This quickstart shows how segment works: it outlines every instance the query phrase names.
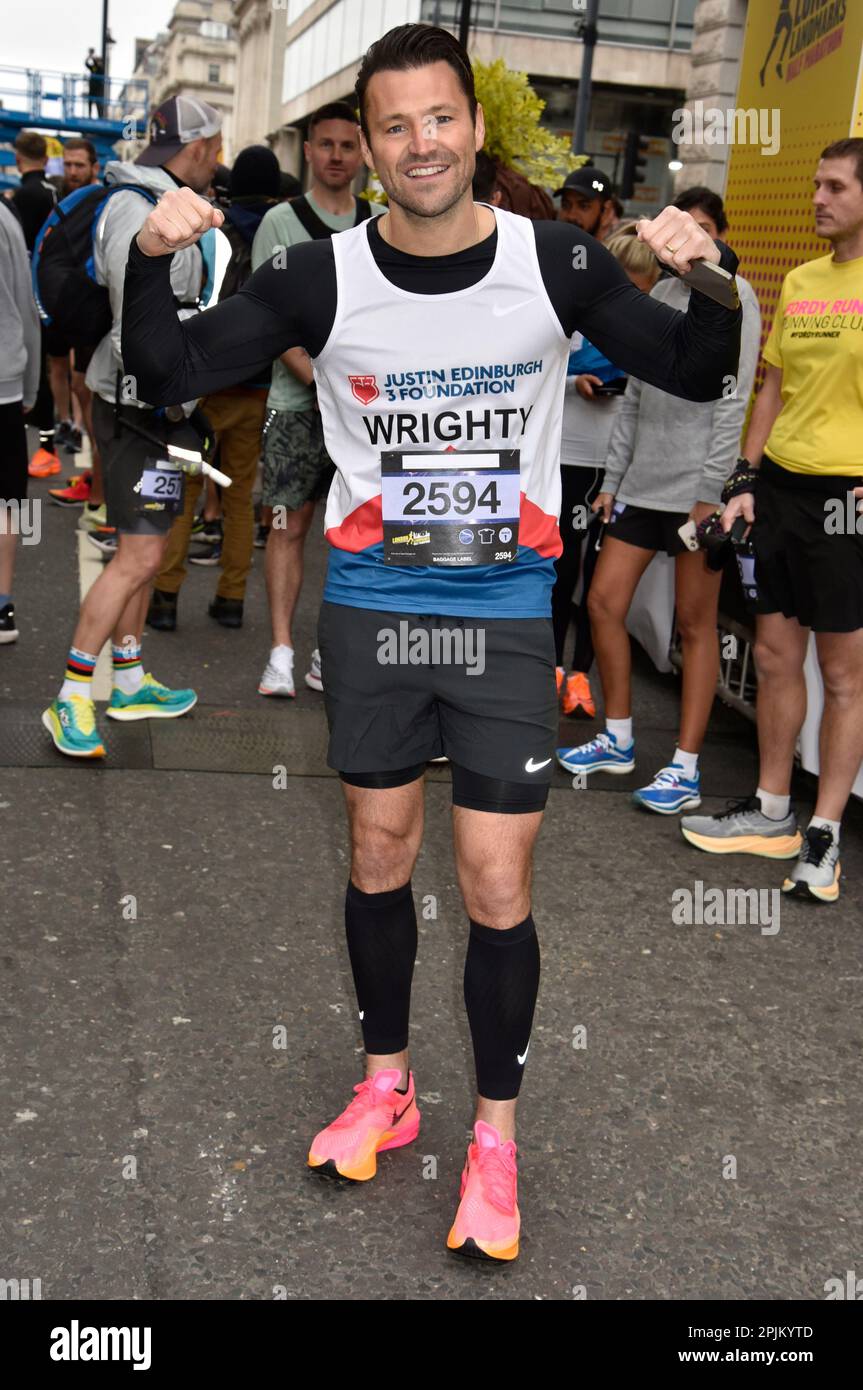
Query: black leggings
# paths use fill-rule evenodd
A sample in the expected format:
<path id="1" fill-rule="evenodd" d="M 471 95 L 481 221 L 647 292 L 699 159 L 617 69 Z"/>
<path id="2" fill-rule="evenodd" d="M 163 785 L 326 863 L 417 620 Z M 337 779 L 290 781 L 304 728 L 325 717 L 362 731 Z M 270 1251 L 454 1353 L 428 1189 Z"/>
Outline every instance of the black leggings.
<path id="1" fill-rule="evenodd" d="M 602 489 L 603 469 L 563 465 L 561 469 L 562 481 L 562 497 L 560 523 L 563 552 L 555 563 L 557 577 L 552 592 L 552 618 L 557 666 L 564 666 L 564 644 L 573 610 L 572 597 L 579 577 L 583 542 L 587 544 L 583 574 L 583 589 L 580 602 L 575 609 L 575 639 L 572 670 L 588 673 L 593 663 L 594 655 L 587 605 L 589 589 L 598 556 L 596 546 L 601 534 L 602 523 L 593 517 L 586 529 L 573 527 L 573 508 L 580 506 L 587 509 Z"/>

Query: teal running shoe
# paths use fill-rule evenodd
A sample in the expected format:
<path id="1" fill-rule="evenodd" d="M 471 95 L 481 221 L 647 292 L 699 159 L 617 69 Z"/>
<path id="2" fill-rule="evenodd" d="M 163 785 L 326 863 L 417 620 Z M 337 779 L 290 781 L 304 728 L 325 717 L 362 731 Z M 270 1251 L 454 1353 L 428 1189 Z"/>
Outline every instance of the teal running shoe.
<path id="1" fill-rule="evenodd" d="M 151 718 L 175 718 L 183 715 L 193 708 L 197 701 L 197 694 L 191 689 L 171 690 L 160 683 L 149 673 L 144 676 L 141 687 L 132 694 L 126 694 L 115 685 L 105 714 L 112 719 L 130 721 Z"/>
<path id="2" fill-rule="evenodd" d="M 55 699 L 42 715 L 42 723 L 50 734 L 55 746 L 60 752 L 72 757 L 94 758 L 105 757 L 106 751 L 96 727 L 94 701 L 80 696 L 73 696 L 68 699 Z"/>

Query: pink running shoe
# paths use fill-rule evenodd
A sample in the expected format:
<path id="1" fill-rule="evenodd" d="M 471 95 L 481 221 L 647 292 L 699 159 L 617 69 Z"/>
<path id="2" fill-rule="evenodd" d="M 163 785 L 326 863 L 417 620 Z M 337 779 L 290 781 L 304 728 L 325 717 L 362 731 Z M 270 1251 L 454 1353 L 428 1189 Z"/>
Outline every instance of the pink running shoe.
<path id="1" fill-rule="evenodd" d="M 410 1072 L 407 1095 L 400 1094 L 394 1090 L 402 1074 L 396 1067 L 382 1070 L 353 1088 L 357 1094 L 337 1119 L 315 1136 L 308 1157 L 308 1165 L 329 1176 L 340 1176 L 355 1181 L 367 1181 L 376 1175 L 376 1153 L 408 1144 L 416 1138 L 419 1131 L 420 1113 L 416 1105 L 414 1079 Z"/>
<path id="2" fill-rule="evenodd" d="M 517 1203 L 517 1185 L 516 1146 L 513 1140 L 502 1144 L 498 1130 L 487 1122 L 477 1121 L 474 1128 L 475 1141 L 469 1145 L 460 1188 L 460 1202 L 454 1223 L 447 1238 L 447 1248 L 460 1255 L 502 1261 L 511 1261 L 517 1257 L 519 1248 L 520 1215 Z"/>

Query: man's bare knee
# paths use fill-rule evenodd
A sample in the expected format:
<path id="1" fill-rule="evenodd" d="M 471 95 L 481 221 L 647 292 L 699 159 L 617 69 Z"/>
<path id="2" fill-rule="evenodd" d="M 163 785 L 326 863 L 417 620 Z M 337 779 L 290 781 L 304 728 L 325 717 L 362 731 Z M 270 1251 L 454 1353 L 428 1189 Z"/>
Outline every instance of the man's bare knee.
<path id="1" fill-rule="evenodd" d="M 792 677 L 802 672 L 805 658 L 805 650 L 802 654 L 796 643 L 785 645 L 758 638 L 753 646 L 753 654 L 759 676 L 768 678 L 773 676 Z"/>
<path id="2" fill-rule="evenodd" d="M 301 508 L 293 510 L 278 506 L 273 508 L 273 520 L 270 533 L 275 545 L 283 544 L 296 541 L 303 538 L 310 528 L 314 513 L 314 507 L 305 503 Z"/>
<path id="3" fill-rule="evenodd" d="M 355 824 L 353 828 L 351 877 L 356 887 L 365 892 L 383 892 L 400 886 L 410 878 L 419 847 L 419 838 L 413 828 L 400 831 L 377 825 Z"/>
<path id="4" fill-rule="evenodd" d="M 157 576 L 161 568 L 165 551 L 166 540 L 160 536 L 131 536 L 121 535 L 116 553 L 111 562 L 115 574 L 120 574 L 130 582 L 137 582 L 138 586 L 151 581 Z"/>
<path id="5" fill-rule="evenodd" d="M 821 661 L 821 673 L 826 699 L 845 704 L 860 700 L 863 695 L 863 671 L 857 663 L 832 662 L 826 663 Z"/>

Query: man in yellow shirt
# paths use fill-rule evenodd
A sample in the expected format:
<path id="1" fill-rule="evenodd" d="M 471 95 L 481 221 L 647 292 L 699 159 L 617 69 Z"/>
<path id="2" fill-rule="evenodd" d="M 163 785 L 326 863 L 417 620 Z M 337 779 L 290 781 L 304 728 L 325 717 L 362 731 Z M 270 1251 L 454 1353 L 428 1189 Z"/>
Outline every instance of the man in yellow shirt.
<path id="1" fill-rule="evenodd" d="M 863 139 L 848 138 L 824 149 L 815 176 L 814 206 L 817 232 L 831 244 L 832 254 L 798 266 L 786 276 L 771 333 L 765 347 L 766 375 L 753 409 L 742 459 L 726 487 L 725 530 L 740 516 L 750 523 L 755 573 L 741 575 L 756 618 L 757 706 L 760 770 L 757 792 L 718 817 L 685 817 L 680 824 L 686 839 L 713 853 L 742 852 L 796 860 L 782 891 L 828 903 L 838 899 L 840 822 L 863 756 L 863 519 L 856 499 L 863 498 Z M 804 664 L 810 631 L 814 632 L 825 692 L 820 734 L 820 778 L 815 813 L 801 838 L 789 796 L 794 753 L 806 711 Z"/>

